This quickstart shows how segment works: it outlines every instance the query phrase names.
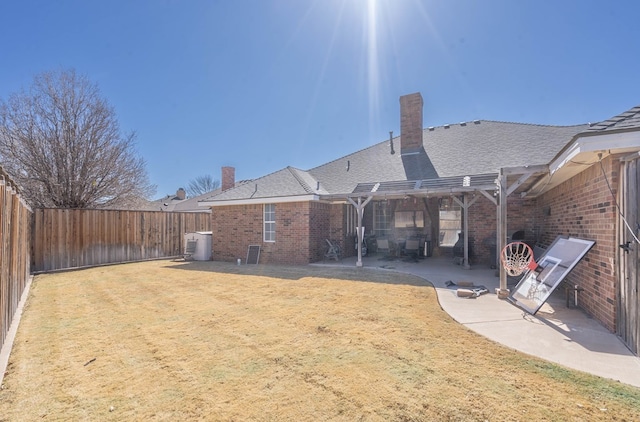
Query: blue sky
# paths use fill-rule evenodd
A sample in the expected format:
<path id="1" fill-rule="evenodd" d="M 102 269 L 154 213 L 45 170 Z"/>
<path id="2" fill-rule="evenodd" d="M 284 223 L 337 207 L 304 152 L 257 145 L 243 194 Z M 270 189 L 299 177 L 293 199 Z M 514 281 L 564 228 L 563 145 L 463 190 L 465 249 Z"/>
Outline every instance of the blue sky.
<path id="1" fill-rule="evenodd" d="M 136 131 L 138 152 L 145 158 L 151 182 L 158 185 L 157 197 L 172 193 L 195 177 L 209 173 L 219 180 L 221 166 L 235 166 L 237 180 L 260 177 L 290 165 L 306 170 L 387 139 L 390 131 L 399 134 L 399 96 L 420 91 L 425 101 L 424 125 L 434 126 L 478 119 L 562 125 L 601 121 L 640 104 L 640 1 L 476 0 L 147 0 L 5 1 L 0 2 L 0 99 L 30 84 L 34 75 L 44 71 L 72 67 L 98 84 L 103 95 L 115 109 L 123 132 Z"/>

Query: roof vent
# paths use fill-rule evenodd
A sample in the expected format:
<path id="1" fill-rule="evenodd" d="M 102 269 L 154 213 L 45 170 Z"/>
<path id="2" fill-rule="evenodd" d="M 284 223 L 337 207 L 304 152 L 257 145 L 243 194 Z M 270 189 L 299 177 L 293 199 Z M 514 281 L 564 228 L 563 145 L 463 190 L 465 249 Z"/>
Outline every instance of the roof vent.
<path id="1" fill-rule="evenodd" d="M 395 152 L 393 142 L 393 131 L 391 131 L 389 132 L 390 136 L 390 152 L 392 155 L 396 153 Z"/>

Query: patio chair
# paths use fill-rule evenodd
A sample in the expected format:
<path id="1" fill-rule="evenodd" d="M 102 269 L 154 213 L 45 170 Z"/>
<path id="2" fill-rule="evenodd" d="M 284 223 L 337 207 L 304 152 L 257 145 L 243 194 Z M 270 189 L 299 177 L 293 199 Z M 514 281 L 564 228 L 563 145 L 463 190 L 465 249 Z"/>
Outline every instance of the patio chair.
<path id="1" fill-rule="evenodd" d="M 378 259 L 380 260 L 389 260 L 393 259 L 390 241 L 387 239 L 378 239 L 377 242 L 377 251 L 380 252 L 384 254 L 383 256 Z"/>
<path id="2" fill-rule="evenodd" d="M 197 238 L 192 240 L 187 240 L 183 257 L 185 261 L 193 259 L 193 255 L 196 251 L 197 242 Z"/>
<path id="3" fill-rule="evenodd" d="M 420 240 L 418 239 L 407 239 L 403 250 L 404 254 L 407 258 L 404 260 L 410 261 L 417 262 L 419 254 L 419 250 Z"/>
<path id="4" fill-rule="evenodd" d="M 334 241 L 328 240 L 330 239 L 325 239 L 328 245 L 328 249 L 326 253 L 325 254 L 325 258 L 328 259 L 334 259 L 338 262 L 341 258 L 342 252 L 340 246 Z"/>

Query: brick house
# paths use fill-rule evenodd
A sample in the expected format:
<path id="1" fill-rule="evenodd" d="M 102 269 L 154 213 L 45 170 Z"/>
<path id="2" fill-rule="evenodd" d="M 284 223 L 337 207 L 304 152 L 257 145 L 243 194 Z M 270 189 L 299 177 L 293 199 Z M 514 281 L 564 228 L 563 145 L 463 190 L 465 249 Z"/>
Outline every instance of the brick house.
<path id="1" fill-rule="evenodd" d="M 595 246 L 567 278 L 567 282 L 580 288 L 580 307 L 600 321 L 608 329 L 617 333 L 636 355 L 640 350 L 640 304 L 638 270 L 640 263 L 639 243 L 640 227 L 639 209 L 640 172 L 638 168 L 640 145 L 640 107 L 634 107 L 626 112 L 595 125 L 574 136 L 561 152 L 549 162 L 549 177 L 539 182 L 546 184 L 536 199 L 536 211 L 541 230 L 541 243 L 548 244 L 556 235 L 569 235 L 597 241 Z"/>
<path id="2" fill-rule="evenodd" d="M 632 343 L 638 336 L 637 275 L 631 253 L 622 252 L 628 259 L 623 260 L 618 245 L 630 240 L 622 228 L 617 204 L 625 204 L 627 212 L 621 215 L 637 214 L 629 199 L 620 197 L 621 182 L 637 203 L 637 178 L 631 183 L 637 159 L 629 154 L 640 151 L 640 111 L 635 109 L 597 125 L 553 126 L 479 120 L 434 127 L 423 127 L 423 98 L 418 92 L 400 98 L 401 134 L 309 170 L 288 167 L 206 198 L 199 204 L 212 208 L 213 260 L 230 261 L 245 257 L 249 245 L 261 245 L 260 263 L 305 264 L 323 260 L 329 238 L 338 243 L 346 256 L 358 254 L 355 234 L 363 226 L 367 245 L 375 248 L 375 239 L 390 239 L 399 245 L 407 239 L 420 239 L 420 244 L 434 254 L 450 253 L 462 250 L 461 265 L 495 265 L 496 253 L 512 234 L 519 233 L 526 242 L 548 245 L 560 234 L 595 239 L 596 245 L 570 275 L 569 282 L 583 287 L 581 306 L 611 330 L 624 330 Z M 636 277 L 635 288 L 626 283 L 622 295 L 620 275 Z M 631 328 L 621 321 L 621 316 L 633 322 Z M 624 182 L 620 176 L 623 171 L 631 172 Z M 630 296 L 636 294 L 635 307 Z"/>

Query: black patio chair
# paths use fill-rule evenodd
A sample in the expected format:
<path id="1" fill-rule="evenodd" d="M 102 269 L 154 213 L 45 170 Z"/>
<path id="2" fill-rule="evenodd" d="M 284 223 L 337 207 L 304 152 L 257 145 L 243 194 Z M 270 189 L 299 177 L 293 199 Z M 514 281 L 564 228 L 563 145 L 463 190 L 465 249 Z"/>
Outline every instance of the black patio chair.
<path id="1" fill-rule="evenodd" d="M 328 259 L 334 259 L 338 262 L 340 260 L 342 256 L 342 252 L 340 247 L 338 243 L 334 241 L 328 240 L 330 239 L 325 239 L 328 245 L 328 249 L 326 253 L 325 254 L 325 258 Z"/>

